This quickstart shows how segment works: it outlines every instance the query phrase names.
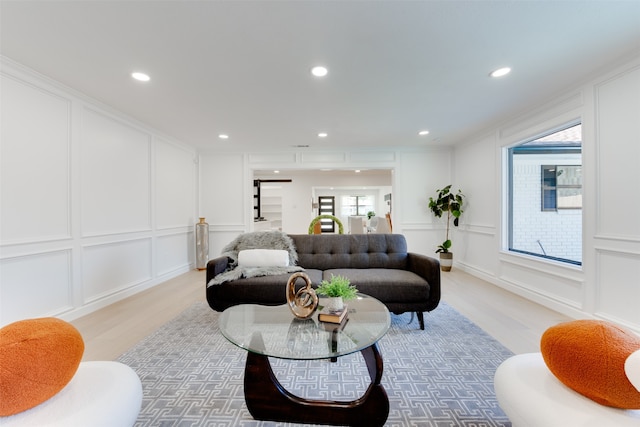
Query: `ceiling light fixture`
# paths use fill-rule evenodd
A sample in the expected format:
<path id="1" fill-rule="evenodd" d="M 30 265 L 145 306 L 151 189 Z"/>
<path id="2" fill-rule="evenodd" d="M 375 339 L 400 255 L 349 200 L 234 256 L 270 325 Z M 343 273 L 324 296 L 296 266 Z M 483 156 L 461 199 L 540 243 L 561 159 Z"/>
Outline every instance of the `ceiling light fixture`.
<path id="1" fill-rule="evenodd" d="M 278 174 L 281 172 L 278 170 L 274 170 L 273 172 L 274 174 Z"/>
<path id="2" fill-rule="evenodd" d="M 218 135 L 219 139 L 229 139 L 229 135 L 225 134 L 220 134 Z"/>
<path id="3" fill-rule="evenodd" d="M 132 78 L 142 82 L 147 82 L 150 80 L 150 76 L 144 73 L 140 72 L 134 72 L 131 74 Z"/>
<path id="4" fill-rule="evenodd" d="M 313 75 L 317 77 L 323 77 L 327 75 L 328 74 L 328 70 L 326 67 L 322 66 L 316 66 L 311 69 L 312 76 Z"/>
<path id="5" fill-rule="evenodd" d="M 510 73 L 511 72 L 511 68 L 507 67 L 503 67 L 503 68 L 498 69 L 490 73 L 490 76 L 495 78 L 504 76 Z"/>
<path id="6" fill-rule="evenodd" d="M 355 173 L 359 173 L 362 171 L 360 170 L 355 170 Z"/>
<path id="7" fill-rule="evenodd" d="M 427 130 L 421 130 L 423 131 L 419 131 L 418 134 L 420 136 L 424 136 L 429 134 L 429 131 Z"/>
<path id="8" fill-rule="evenodd" d="M 326 138 L 328 135 L 329 134 L 325 132 L 321 132 L 316 135 L 320 138 Z"/>

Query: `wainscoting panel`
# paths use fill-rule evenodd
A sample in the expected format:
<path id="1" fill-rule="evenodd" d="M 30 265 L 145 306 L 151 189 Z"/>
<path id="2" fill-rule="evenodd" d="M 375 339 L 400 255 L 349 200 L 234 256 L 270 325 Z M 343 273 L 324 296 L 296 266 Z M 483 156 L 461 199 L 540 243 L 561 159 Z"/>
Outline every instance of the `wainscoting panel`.
<path id="1" fill-rule="evenodd" d="M 0 169 L 2 186 L 0 207 L 2 244 L 12 244 L 66 238 L 70 238 L 70 177 L 69 173 L 70 155 L 70 112 L 71 104 L 69 100 L 19 80 L 3 75 L 0 82 L 2 89 L 2 112 L 0 116 L 2 165 Z"/>
<path id="2" fill-rule="evenodd" d="M 151 238 L 144 238 L 135 240 L 122 241 L 83 247 L 82 259 L 83 263 L 83 275 L 84 303 L 89 303 L 117 292 L 142 283 L 152 278 L 151 267 Z"/>
<path id="3" fill-rule="evenodd" d="M 209 259 L 213 259 L 217 257 L 222 253 L 222 249 L 229 243 L 239 235 L 246 231 L 242 229 L 214 230 L 210 231 L 209 248 Z"/>
<path id="4" fill-rule="evenodd" d="M 247 188 L 252 188 L 250 184 L 245 187 L 245 179 L 244 156 L 240 154 L 220 154 L 214 155 L 200 156 L 200 198 L 201 202 L 199 214 L 206 217 L 208 224 L 227 225 L 239 226 L 252 216 L 252 204 L 251 194 L 247 194 Z"/>
<path id="5" fill-rule="evenodd" d="M 306 165 L 309 164 L 321 164 L 336 166 L 340 166 L 346 162 L 346 153 L 342 152 L 311 152 L 307 153 L 301 153 L 301 163 Z"/>
<path id="6" fill-rule="evenodd" d="M 155 206 L 156 229 L 165 229 L 193 225 L 197 219 L 192 216 L 196 205 L 196 188 L 195 184 L 196 174 L 196 165 L 193 153 L 178 146 L 156 138 L 155 151 L 155 189 L 156 193 Z"/>
<path id="7" fill-rule="evenodd" d="M 399 224 L 394 226 L 394 233 L 399 233 L 404 235 L 407 242 L 408 251 L 433 257 L 438 257 L 434 252 L 437 245 L 436 243 L 436 236 L 442 230 L 435 230 L 432 226 Z"/>
<path id="8" fill-rule="evenodd" d="M 548 299 L 557 301 L 567 306 L 579 309 L 583 309 L 584 301 L 584 285 L 583 281 L 580 277 L 580 272 L 576 271 L 575 275 L 568 273 L 562 274 L 552 268 L 547 264 L 539 263 L 539 268 L 532 265 L 528 260 L 524 259 L 520 263 L 516 257 L 503 257 L 500 267 L 500 274 L 498 279 L 513 287 L 521 289 Z"/>
<path id="9" fill-rule="evenodd" d="M 463 216 L 461 218 L 461 226 L 472 222 L 476 224 L 486 224 L 494 228 L 494 233 L 499 213 L 500 199 L 496 183 L 500 181 L 501 167 L 494 148 L 495 142 L 495 137 L 491 135 L 480 139 L 476 142 L 466 144 L 455 152 L 456 170 L 453 188 L 456 192 L 459 188 L 466 197 Z M 436 188 L 443 188 L 438 186 L 432 190 L 434 197 Z M 448 183 L 442 183 L 443 186 Z"/>
<path id="10" fill-rule="evenodd" d="M 638 277 L 640 277 L 640 254 L 636 253 L 599 249 L 596 255 L 598 276 L 597 281 L 599 285 L 596 300 L 596 314 L 614 321 L 633 325 L 636 330 L 640 330 L 640 310 L 638 310 L 640 302 L 640 287 L 638 283 Z"/>
<path id="11" fill-rule="evenodd" d="M 374 151 L 357 151 L 355 152 L 351 152 L 349 156 L 350 157 L 350 161 L 356 164 L 361 163 L 365 164 L 370 163 L 384 163 L 395 162 L 396 158 L 396 153 L 392 151 L 382 151 L 378 152 Z"/>
<path id="12" fill-rule="evenodd" d="M 428 203 L 429 197 L 435 195 L 435 190 L 448 185 L 451 181 L 451 152 L 447 150 L 434 150 L 425 152 L 409 152 L 400 154 L 396 177 L 396 183 L 394 187 L 395 213 L 400 215 L 396 221 L 402 223 L 439 223 L 428 210 Z"/>
<path id="13" fill-rule="evenodd" d="M 51 316 L 72 320 L 158 284 L 189 269 L 193 254 L 192 241 L 193 227 L 197 219 L 197 159 L 195 150 L 98 101 L 9 59 L 0 55 L 1 138 L 0 195 L 0 326 L 21 318 Z"/>
<path id="14" fill-rule="evenodd" d="M 495 228 L 490 226 L 472 225 L 465 225 L 460 228 L 455 230 L 452 239 L 452 248 L 451 250 L 454 254 L 454 261 L 458 260 L 463 261 L 477 270 L 490 271 L 496 271 L 497 267 L 496 261 L 495 252 L 498 247 L 496 232 Z"/>
<path id="15" fill-rule="evenodd" d="M 195 245 L 193 232 L 186 232 L 160 236 L 157 238 L 156 255 L 157 275 L 162 276 L 184 268 L 188 267 L 191 259 L 195 259 Z"/>
<path id="16" fill-rule="evenodd" d="M 640 158 L 640 120 L 638 120 L 640 108 L 640 68 L 636 68 L 614 77 L 596 86 L 597 119 L 596 123 L 597 157 L 597 209 L 596 226 L 598 235 L 640 239 L 640 217 L 640 199 L 637 195 L 638 184 L 640 180 L 640 172 L 638 168 L 638 162 Z M 620 203 L 621 191 L 630 190 L 633 197 L 624 197 L 624 214 L 621 218 Z"/>
<path id="17" fill-rule="evenodd" d="M 149 230 L 151 226 L 150 221 L 150 159 L 151 135 L 94 110 L 86 109 L 83 111 L 81 152 L 82 166 L 81 173 L 82 231 L 84 236 L 101 235 L 113 233 Z"/>
<path id="18" fill-rule="evenodd" d="M 263 164 L 271 165 L 275 164 L 290 165 L 296 165 L 296 156 L 295 152 L 283 152 L 281 153 L 256 153 L 248 155 L 248 163 L 251 165 L 265 165 Z"/>
<path id="19" fill-rule="evenodd" d="M 71 250 L 54 251 L 22 256 L 0 260 L 0 325 L 27 318 L 53 316 L 71 309 L 72 305 L 71 278 Z"/>

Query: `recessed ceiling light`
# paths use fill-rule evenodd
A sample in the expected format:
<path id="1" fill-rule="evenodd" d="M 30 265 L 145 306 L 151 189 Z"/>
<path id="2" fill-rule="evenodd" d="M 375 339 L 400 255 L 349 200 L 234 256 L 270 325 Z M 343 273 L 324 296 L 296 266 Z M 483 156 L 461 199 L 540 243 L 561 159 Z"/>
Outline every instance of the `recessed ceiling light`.
<path id="1" fill-rule="evenodd" d="M 316 135 L 320 138 L 326 138 L 328 135 L 329 134 L 325 132 L 321 132 Z"/>
<path id="2" fill-rule="evenodd" d="M 503 68 L 498 69 L 490 73 L 490 76 L 495 78 L 504 76 L 510 73 L 511 72 L 511 68 L 507 67 L 503 67 Z"/>
<path id="3" fill-rule="evenodd" d="M 131 75 L 133 78 L 139 81 L 146 82 L 150 80 L 150 76 L 144 73 L 140 72 L 133 72 Z"/>
<path id="4" fill-rule="evenodd" d="M 328 74 L 328 70 L 326 67 L 322 66 L 316 66 L 311 69 L 312 76 L 313 75 L 317 77 L 323 77 L 327 75 Z"/>
<path id="5" fill-rule="evenodd" d="M 229 139 L 229 135 L 225 134 L 220 134 L 218 135 L 219 139 Z"/>
<path id="6" fill-rule="evenodd" d="M 359 173 L 362 171 L 360 170 L 355 170 L 355 173 Z"/>
<path id="7" fill-rule="evenodd" d="M 424 136 L 429 134 L 429 131 L 427 130 L 421 130 L 423 131 L 419 131 L 418 134 L 420 136 Z"/>
<path id="8" fill-rule="evenodd" d="M 274 174 L 278 174 L 281 172 L 278 170 L 274 170 L 273 172 Z"/>

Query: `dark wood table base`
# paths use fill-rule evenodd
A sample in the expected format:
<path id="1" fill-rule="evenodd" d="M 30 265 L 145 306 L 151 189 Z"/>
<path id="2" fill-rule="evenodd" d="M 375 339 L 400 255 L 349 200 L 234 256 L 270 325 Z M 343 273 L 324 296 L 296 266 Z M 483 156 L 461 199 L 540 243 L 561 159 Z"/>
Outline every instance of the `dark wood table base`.
<path id="1" fill-rule="evenodd" d="M 309 400 L 294 395 L 287 391 L 279 382 L 274 374 L 267 356 L 248 351 L 245 370 L 244 385 L 245 400 L 249 411 L 255 419 L 261 420 L 316 424 L 363 426 L 383 426 L 388 416 L 389 410 L 389 402 L 387 394 L 381 384 L 383 369 L 382 357 L 375 343 L 361 351 L 366 363 L 371 379 L 371 383 L 361 398 L 348 402 L 336 401 Z M 263 339 L 255 336 L 254 339 Z"/>

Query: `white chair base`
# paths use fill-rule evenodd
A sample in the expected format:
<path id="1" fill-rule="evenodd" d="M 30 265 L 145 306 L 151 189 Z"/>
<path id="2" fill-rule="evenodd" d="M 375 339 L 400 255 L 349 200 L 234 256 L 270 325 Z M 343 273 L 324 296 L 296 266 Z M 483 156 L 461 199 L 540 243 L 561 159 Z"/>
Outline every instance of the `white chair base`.
<path id="1" fill-rule="evenodd" d="M 512 422 L 512 427 L 640 427 L 640 410 L 622 410 L 601 405 L 581 395 L 562 384 L 548 369 L 540 352 L 513 356 L 502 363 L 496 371 L 494 382 L 496 395 L 500 406 Z"/>
<path id="2" fill-rule="evenodd" d="M 140 411 L 142 399 L 142 387 L 139 377 L 131 368 L 118 362 L 106 361 L 96 361 L 94 362 L 82 362 L 73 378 L 66 387 L 50 399 L 31 409 L 12 416 L 0 418 L 0 426 L 5 427 L 21 426 L 56 427 L 122 427 L 133 426 Z"/>

